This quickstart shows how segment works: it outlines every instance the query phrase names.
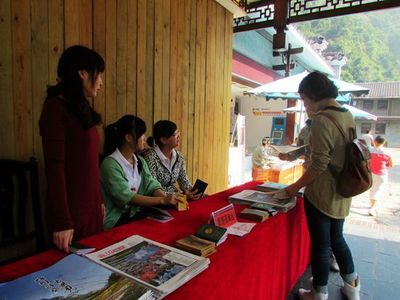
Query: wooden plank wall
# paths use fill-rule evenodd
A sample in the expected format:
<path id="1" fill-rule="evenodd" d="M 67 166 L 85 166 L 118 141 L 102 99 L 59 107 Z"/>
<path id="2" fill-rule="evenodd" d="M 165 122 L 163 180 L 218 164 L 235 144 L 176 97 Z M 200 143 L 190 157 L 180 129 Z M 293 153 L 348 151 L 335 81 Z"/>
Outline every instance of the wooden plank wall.
<path id="1" fill-rule="evenodd" d="M 181 132 L 181 143 L 180 150 L 186 158 L 188 173 L 191 179 L 201 178 L 209 183 L 208 194 L 227 188 L 227 176 L 232 43 L 232 15 L 213 0 L 0 0 L 0 34 L 2 41 L 0 52 L 0 158 L 27 159 L 32 155 L 38 158 L 43 175 L 43 158 L 38 123 L 47 85 L 55 83 L 57 62 L 62 52 L 66 47 L 76 44 L 82 44 L 95 49 L 105 58 L 106 68 L 102 90 L 93 102 L 94 108 L 103 115 L 103 127 L 126 113 L 136 114 L 145 120 L 148 127 L 147 135 L 151 135 L 151 127 L 159 119 L 169 119 L 176 122 Z"/>

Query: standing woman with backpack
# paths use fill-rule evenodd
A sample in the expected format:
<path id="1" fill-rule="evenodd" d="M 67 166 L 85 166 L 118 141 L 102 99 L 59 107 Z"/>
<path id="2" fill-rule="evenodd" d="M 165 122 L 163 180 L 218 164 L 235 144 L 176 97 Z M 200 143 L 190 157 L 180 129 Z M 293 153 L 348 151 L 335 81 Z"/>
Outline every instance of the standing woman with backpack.
<path id="1" fill-rule="evenodd" d="M 90 102 L 96 95 L 102 84 L 102 74 L 105 68 L 105 64 L 103 58 L 93 50 L 83 46 L 76 45 L 65 50 L 60 58 L 57 69 L 58 83 L 48 88 L 46 97 L 39 123 L 42 140 L 47 181 L 47 210 L 53 237 L 53 241 L 57 248 L 69 253 L 69 246 L 71 242 L 102 231 L 104 208 L 100 192 L 99 175 L 99 137 L 96 127 L 101 121 L 101 116 L 91 107 Z"/>
<path id="2" fill-rule="evenodd" d="M 328 280 L 330 260 L 329 252 L 331 247 L 337 261 L 344 284 L 341 291 L 350 299 L 360 299 L 360 280 L 355 270 L 351 252 L 343 236 L 343 227 L 345 218 L 350 212 L 351 198 L 342 197 L 337 190 L 336 180 L 330 168 L 340 171 L 344 164 L 347 142 L 336 126 L 329 118 L 317 113 L 322 111 L 334 118 L 347 134 L 355 125 L 353 118 L 349 111 L 342 108 L 335 99 L 338 94 L 338 90 L 334 83 L 321 73 L 317 72 L 312 72 L 303 79 L 299 86 L 299 93 L 306 108 L 314 113 L 311 129 L 310 140 L 311 157 L 307 170 L 299 180 L 285 189 L 286 195 L 295 196 L 300 188 L 305 187 L 304 200 L 304 205 L 310 236 L 312 248 L 311 258 L 312 274 L 312 290 L 299 289 L 300 299 L 328 299 Z"/>

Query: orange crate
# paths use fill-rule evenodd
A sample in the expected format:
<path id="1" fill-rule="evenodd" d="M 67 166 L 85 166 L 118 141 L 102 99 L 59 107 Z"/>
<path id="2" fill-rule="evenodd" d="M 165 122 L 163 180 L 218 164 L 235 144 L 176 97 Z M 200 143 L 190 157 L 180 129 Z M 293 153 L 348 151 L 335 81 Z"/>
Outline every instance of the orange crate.
<path id="1" fill-rule="evenodd" d="M 268 181 L 279 183 L 279 178 L 280 172 L 279 170 L 275 170 L 271 169 L 269 173 L 269 176 Z"/>
<path id="2" fill-rule="evenodd" d="M 295 182 L 299 178 L 300 178 L 303 173 L 303 168 L 301 165 L 297 165 L 287 169 L 281 170 L 277 170 L 271 169 L 269 173 L 269 176 L 268 181 L 285 184 L 290 184 Z"/>
<path id="3" fill-rule="evenodd" d="M 253 167 L 252 170 L 252 177 L 254 181 L 262 181 L 264 182 L 269 180 L 269 174 L 270 170 L 268 169 L 263 168 L 259 167 Z"/>

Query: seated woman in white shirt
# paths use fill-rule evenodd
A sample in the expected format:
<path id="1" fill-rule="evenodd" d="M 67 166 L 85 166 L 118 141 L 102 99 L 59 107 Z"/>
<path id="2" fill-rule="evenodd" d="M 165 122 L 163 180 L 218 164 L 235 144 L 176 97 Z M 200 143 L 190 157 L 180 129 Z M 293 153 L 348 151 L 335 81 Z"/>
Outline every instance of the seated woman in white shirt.
<path id="1" fill-rule="evenodd" d="M 188 200 L 196 200 L 201 197 L 201 193 L 197 193 L 197 191 L 190 191 L 193 187 L 186 173 L 184 158 L 176 149 L 180 143 L 180 133 L 175 123 L 167 120 L 159 120 L 153 127 L 153 137 L 148 138 L 147 142 L 151 148 L 143 152 L 142 154 L 146 161 L 152 174 L 160 183 L 164 191 L 171 193 L 179 192 L 179 189 L 186 195 Z"/>
<path id="2" fill-rule="evenodd" d="M 106 215 L 103 228 L 108 229 L 123 224 L 127 223 L 139 216 L 143 206 L 168 205 L 176 205 L 177 201 L 174 195 L 168 195 L 163 191 L 159 182 L 152 176 L 144 159 L 136 155 L 136 152 L 144 150 L 146 125 L 144 121 L 139 118 L 132 115 L 125 115 L 116 122 L 107 126 L 105 130 L 105 136 L 104 153 L 107 157 L 103 161 L 101 165 L 100 176 L 101 190 L 106 209 Z"/>

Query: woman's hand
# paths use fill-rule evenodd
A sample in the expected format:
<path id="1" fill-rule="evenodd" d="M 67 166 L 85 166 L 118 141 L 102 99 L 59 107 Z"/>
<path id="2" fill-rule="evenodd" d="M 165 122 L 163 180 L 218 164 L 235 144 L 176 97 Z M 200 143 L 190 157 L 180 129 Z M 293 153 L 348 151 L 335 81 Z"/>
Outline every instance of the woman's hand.
<path id="1" fill-rule="evenodd" d="M 200 199 L 202 196 L 202 194 L 197 192 L 199 191 L 197 189 L 193 191 L 187 190 L 185 190 L 185 194 L 186 196 L 188 201 L 192 201 Z"/>
<path id="2" fill-rule="evenodd" d="M 71 243 L 73 238 L 74 230 L 72 229 L 68 229 L 66 230 L 55 232 L 53 232 L 53 242 L 57 248 L 66 252 L 69 253 L 69 247 Z"/>
<path id="3" fill-rule="evenodd" d="M 168 194 L 164 197 L 162 199 L 162 203 L 160 204 L 165 205 L 171 205 L 176 206 L 178 202 L 178 201 L 174 193 L 170 194 Z"/>
<path id="4" fill-rule="evenodd" d="M 296 184 L 292 184 L 285 188 L 285 191 L 289 197 L 292 197 L 297 195 L 298 194 L 298 190 L 300 189 Z"/>

